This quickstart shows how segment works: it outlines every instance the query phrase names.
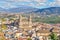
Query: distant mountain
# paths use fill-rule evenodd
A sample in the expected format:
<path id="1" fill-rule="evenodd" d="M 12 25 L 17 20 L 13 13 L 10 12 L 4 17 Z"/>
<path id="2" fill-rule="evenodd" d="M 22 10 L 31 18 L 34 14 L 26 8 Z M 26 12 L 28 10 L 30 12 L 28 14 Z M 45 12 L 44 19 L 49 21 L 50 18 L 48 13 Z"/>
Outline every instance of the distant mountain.
<path id="1" fill-rule="evenodd" d="M 33 11 L 37 11 L 39 9 L 28 6 L 21 5 L 21 6 L 15 8 L 3 9 L 5 8 L 0 8 L 0 12 L 6 12 L 13 13 L 17 13 L 21 12 L 28 13 Z"/>
<path id="2" fill-rule="evenodd" d="M 36 11 L 33 12 L 35 13 L 46 14 L 60 14 L 60 7 L 51 7 L 49 8 L 39 9 Z"/>
<path id="3" fill-rule="evenodd" d="M 32 13 L 30 12 L 34 13 L 39 14 L 37 13 L 42 14 L 48 14 L 46 15 L 53 14 L 60 14 L 60 7 L 53 7 L 41 9 L 36 8 L 28 6 L 18 6 L 20 7 L 6 9 L 2 8 L 0 8 L 0 12 L 5 12 L 14 13 L 18 13 L 22 12 L 25 13 Z"/>
<path id="4" fill-rule="evenodd" d="M 27 13 L 28 12 L 37 11 L 39 9 L 28 6 L 19 6 L 21 7 L 14 8 L 10 8 L 6 11 L 10 12 L 14 12 L 12 13 L 18 12 L 16 13 L 22 12 Z"/>
<path id="5" fill-rule="evenodd" d="M 0 7 L 0 12 L 2 12 L 6 11 L 6 9 Z"/>

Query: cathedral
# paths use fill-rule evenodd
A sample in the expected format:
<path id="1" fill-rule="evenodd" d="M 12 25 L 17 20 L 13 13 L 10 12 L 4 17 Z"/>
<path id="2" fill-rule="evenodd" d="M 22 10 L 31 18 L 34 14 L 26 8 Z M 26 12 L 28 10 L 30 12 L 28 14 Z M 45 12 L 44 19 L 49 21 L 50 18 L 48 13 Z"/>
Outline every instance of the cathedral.
<path id="1" fill-rule="evenodd" d="M 19 28 L 21 28 L 27 30 L 31 30 L 32 28 L 32 17 L 31 14 L 28 18 L 26 17 L 21 16 L 23 15 L 19 15 Z"/>

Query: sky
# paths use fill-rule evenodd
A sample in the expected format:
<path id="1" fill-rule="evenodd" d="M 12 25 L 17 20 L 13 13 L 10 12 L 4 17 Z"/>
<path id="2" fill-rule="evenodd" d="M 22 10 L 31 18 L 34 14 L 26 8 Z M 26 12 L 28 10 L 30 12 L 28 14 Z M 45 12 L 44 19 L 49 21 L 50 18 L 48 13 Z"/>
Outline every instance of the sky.
<path id="1" fill-rule="evenodd" d="M 0 0 L 0 7 L 5 8 L 13 8 L 18 7 L 22 5 L 29 6 L 37 8 L 41 8 L 54 7 L 60 7 L 60 0 Z"/>

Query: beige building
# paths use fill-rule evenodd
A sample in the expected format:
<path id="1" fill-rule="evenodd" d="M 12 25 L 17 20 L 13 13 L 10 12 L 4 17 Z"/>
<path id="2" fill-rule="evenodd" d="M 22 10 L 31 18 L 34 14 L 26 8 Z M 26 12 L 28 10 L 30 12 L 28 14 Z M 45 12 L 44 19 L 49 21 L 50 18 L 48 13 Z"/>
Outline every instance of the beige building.
<path id="1" fill-rule="evenodd" d="M 24 17 L 21 15 L 19 15 L 19 28 L 21 28 L 25 30 L 28 29 L 26 30 L 32 29 L 32 23 L 31 14 L 30 17 L 26 18 L 28 17 Z"/>

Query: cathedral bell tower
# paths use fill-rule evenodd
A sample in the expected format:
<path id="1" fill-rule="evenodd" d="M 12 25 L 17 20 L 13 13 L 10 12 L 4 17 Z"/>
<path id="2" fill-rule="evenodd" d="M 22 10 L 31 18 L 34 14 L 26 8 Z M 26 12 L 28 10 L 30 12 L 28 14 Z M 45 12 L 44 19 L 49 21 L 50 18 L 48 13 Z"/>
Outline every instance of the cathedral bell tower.
<path id="1" fill-rule="evenodd" d="M 19 15 L 19 28 L 23 27 L 22 26 L 22 15 Z"/>
<path id="2" fill-rule="evenodd" d="M 28 20 L 29 24 L 29 27 L 32 27 L 32 17 L 30 13 L 29 22 Z"/>

